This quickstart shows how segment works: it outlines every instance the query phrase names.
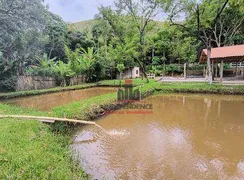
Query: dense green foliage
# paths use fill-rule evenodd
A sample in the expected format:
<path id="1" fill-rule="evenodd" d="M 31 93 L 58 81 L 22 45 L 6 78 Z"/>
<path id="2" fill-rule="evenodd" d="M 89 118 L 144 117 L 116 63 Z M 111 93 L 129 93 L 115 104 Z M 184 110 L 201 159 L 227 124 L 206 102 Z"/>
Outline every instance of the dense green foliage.
<path id="1" fill-rule="evenodd" d="M 83 33 L 76 26 L 68 25 L 59 17 L 51 13 L 41 0 L 0 0 L 0 91 L 14 90 L 18 76 L 28 75 L 39 76 L 51 76 L 57 78 L 57 84 L 62 86 L 71 85 L 70 79 L 85 74 L 88 82 L 96 82 L 105 78 L 113 79 L 119 73 L 118 64 L 123 64 L 125 68 L 136 66 L 140 67 L 142 74 L 146 77 L 148 72 L 153 72 L 157 74 L 162 74 L 182 71 L 173 66 L 169 65 L 162 68 L 162 64 L 177 64 L 197 62 L 202 48 L 209 48 L 244 43 L 244 27 L 243 0 L 216 0 L 212 1 L 208 0 L 199 1 L 183 0 L 144 0 L 140 1 L 130 0 L 114 0 L 115 5 L 106 7 L 102 6 L 98 8 L 99 12 L 96 16 L 96 19 L 90 23 L 91 28 L 86 28 L 87 24 L 84 24 Z M 168 13 L 168 18 L 164 23 L 160 23 L 153 20 L 156 16 L 159 10 Z M 211 70 L 209 62 L 208 67 L 209 75 Z"/>
<path id="2" fill-rule="evenodd" d="M 243 12 L 243 8 L 244 0 L 205 0 L 201 1 L 181 0 L 160 0 L 161 7 L 170 14 L 169 19 L 171 24 L 180 28 L 182 32 L 186 33 L 188 37 L 195 37 L 201 44 L 201 48 L 203 47 L 207 49 L 207 63 L 208 79 L 210 84 L 212 84 L 214 75 L 212 71 L 211 62 L 210 60 L 211 56 L 211 47 L 219 47 L 229 45 L 237 44 L 241 43 L 240 39 L 242 36 L 244 24 Z M 184 16 L 185 18 L 184 22 L 178 22 L 180 21 L 179 17 L 181 17 Z"/>
<path id="3" fill-rule="evenodd" d="M 42 57 L 44 53 L 46 53 L 51 56 L 52 52 L 56 51 L 61 52 L 63 40 L 64 33 L 66 32 L 66 24 L 57 16 L 48 11 L 41 0 L 0 0 L 0 23 L 1 21 L 0 31 L 0 90 L 14 89 L 15 83 L 17 76 L 21 76 L 26 74 L 26 67 L 30 66 L 38 61 L 38 57 Z"/>

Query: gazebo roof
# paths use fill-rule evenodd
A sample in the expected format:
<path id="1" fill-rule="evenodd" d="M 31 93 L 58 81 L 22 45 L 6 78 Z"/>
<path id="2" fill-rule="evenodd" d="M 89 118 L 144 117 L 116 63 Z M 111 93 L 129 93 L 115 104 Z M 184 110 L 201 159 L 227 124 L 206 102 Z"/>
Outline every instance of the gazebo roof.
<path id="1" fill-rule="evenodd" d="M 244 61 L 244 44 L 242 45 L 230 46 L 214 48 L 211 49 L 211 61 L 218 62 L 222 61 L 223 60 L 225 62 L 239 62 Z M 200 61 L 202 63 L 206 62 L 207 60 L 207 49 L 203 49 L 201 54 Z"/>

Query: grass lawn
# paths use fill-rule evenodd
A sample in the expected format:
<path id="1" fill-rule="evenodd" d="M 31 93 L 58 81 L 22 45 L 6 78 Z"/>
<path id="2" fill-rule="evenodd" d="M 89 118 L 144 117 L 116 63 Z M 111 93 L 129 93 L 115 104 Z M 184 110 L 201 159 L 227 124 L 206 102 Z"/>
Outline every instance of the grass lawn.
<path id="1" fill-rule="evenodd" d="M 36 121 L 12 119 L 5 118 L 0 120 L 0 179 L 86 179 L 86 175 L 72 160 L 69 150 L 69 137 L 63 134 L 54 134 L 50 126 Z M 0 114 L 14 114 L 37 115 L 47 115 L 46 113 L 23 109 L 21 108 L 0 104 Z"/>
<path id="2" fill-rule="evenodd" d="M 216 94 L 220 94 L 239 95 L 244 95 L 244 85 L 237 85 L 229 86 L 218 84 L 209 85 L 208 83 L 161 83 L 153 86 L 158 91 L 164 92 L 181 93 L 201 93 Z"/>

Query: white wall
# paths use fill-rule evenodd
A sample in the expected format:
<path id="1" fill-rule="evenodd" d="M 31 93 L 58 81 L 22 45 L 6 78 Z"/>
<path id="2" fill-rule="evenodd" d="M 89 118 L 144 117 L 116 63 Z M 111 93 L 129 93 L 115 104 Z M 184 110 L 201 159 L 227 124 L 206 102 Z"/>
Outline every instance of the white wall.
<path id="1" fill-rule="evenodd" d="M 140 77 L 140 68 L 138 67 L 134 67 L 132 70 L 132 76 L 133 78 L 137 78 Z"/>
<path id="2" fill-rule="evenodd" d="M 122 77 L 123 79 L 132 78 L 136 78 L 140 77 L 140 68 L 139 67 L 135 67 L 133 68 L 127 69 L 122 73 Z M 118 73 L 117 78 L 118 80 L 120 77 Z"/>

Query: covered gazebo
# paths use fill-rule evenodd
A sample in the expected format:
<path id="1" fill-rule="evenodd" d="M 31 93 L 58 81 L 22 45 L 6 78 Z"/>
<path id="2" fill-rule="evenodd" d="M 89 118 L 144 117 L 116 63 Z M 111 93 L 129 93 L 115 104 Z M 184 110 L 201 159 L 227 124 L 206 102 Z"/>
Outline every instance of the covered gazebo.
<path id="1" fill-rule="evenodd" d="M 244 60 L 244 45 L 237 45 L 235 46 L 230 46 L 214 48 L 211 49 L 211 58 L 212 69 L 214 65 L 214 63 L 217 67 L 220 62 L 220 82 L 224 81 L 223 80 L 223 72 L 224 68 L 223 67 L 224 63 L 230 63 L 237 62 L 235 63 L 243 62 Z M 207 49 L 203 49 L 201 55 L 200 59 L 200 63 L 206 63 L 207 61 Z"/>

